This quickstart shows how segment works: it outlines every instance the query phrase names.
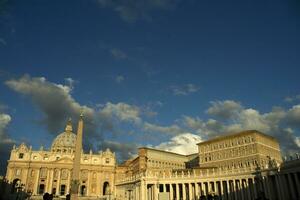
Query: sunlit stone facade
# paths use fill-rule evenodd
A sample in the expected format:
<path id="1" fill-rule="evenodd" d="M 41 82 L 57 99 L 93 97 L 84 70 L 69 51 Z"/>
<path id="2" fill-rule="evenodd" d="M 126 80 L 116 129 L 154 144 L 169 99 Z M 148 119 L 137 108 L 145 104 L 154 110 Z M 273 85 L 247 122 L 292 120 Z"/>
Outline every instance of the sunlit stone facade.
<path id="1" fill-rule="evenodd" d="M 81 156 L 79 193 L 82 199 L 86 198 L 93 199 L 99 198 L 103 199 L 130 200 L 197 200 L 202 196 L 214 195 L 221 199 L 227 200 L 256 199 L 262 192 L 269 200 L 292 200 L 300 199 L 300 160 L 298 154 L 295 160 L 283 162 L 281 156 L 278 142 L 272 137 L 254 130 L 250 130 L 234 134 L 224 135 L 199 143 L 197 153 L 189 155 L 183 155 L 146 147 L 138 148 L 138 155 L 120 165 L 116 164 L 115 154 L 108 150 L 96 153 L 91 152 L 87 154 L 82 152 Z M 22 189 L 38 196 L 46 192 L 55 194 L 63 198 L 70 190 L 70 185 L 74 156 L 76 136 L 72 131 L 71 123 L 69 121 L 64 131 L 55 138 L 49 151 L 41 149 L 36 151 L 24 144 L 13 148 L 8 164 L 6 178 L 8 182 L 12 184 L 12 189 L 19 185 L 23 185 Z"/>
<path id="2" fill-rule="evenodd" d="M 217 137 L 208 141 L 205 141 L 198 144 L 199 154 L 199 166 L 204 167 L 214 167 L 223 169 L 239 168 L 258 167 L 263 168 L 267 168 L 271 161 L 275 163 L 273 164 L 279 165 L 282 161 L 279 145 L 275 138 L 254 130 L 249 130 L 237 134 L 225 135 Z"/>
<path id="3" fill-rule="evenodd" d="M 279 146 L 278 142 L 274 138 L 254 130 L 250 130 L 234 134 L 220 136 L 198 144 L 199 153 L 191 155 L 181 155 L 153 149 L 145 148 L 140 148 L 138 156 L 135 158 L 127 161 L 123 166 L 119 166 L 116 179 L 115 188 L 115 197 L 119 200 L 129 199 L 142 200 L 197 200 L 202 196 L 207 196 L 211 195 L 218 199 L 233 200 L 250 200 L 255 199 L 263 195 L 271 200 L 275 200 L 300 199 L 299 185 L 300 179 L 300 160 L 298 155 L 296 160 L 286 162 L 282 162 Z"/>
<path id="4" fill-rule="evenodd" d="M 24 190 L 32 193 L 32 195 L 43 195 L 45 192 L 52 193 L 58 196 L 64 196 L 69 193 L 72 171 L 75 147 L 76 136 L 72 131 L 72 126 L 70 122 L 68 122 L 65 131 L 55 138 L 49 151 L 42 148 L 39 150 L 32 150 L 32 148 L 25 145 L 24 143 L 17 147 L 13 147 L 8 163 L 6 179 L 14 185 L 21 183 L 25 186 Z M 114 180 L 114 175 L 116 163 L 115 154 L 108 149 L 103 152 L 94 153 L 91 151 L 86 154 L 82 152 L 81 158 L 80 175 L 80 186 L 79 190 L 81 196 L 104 196 L 113 192 Z"/>

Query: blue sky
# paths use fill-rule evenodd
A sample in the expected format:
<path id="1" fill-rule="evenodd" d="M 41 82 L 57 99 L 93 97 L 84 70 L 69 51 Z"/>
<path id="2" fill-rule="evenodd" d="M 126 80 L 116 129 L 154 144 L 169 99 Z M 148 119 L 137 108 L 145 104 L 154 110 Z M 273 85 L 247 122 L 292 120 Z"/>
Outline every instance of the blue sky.
<path id="1" fill-rule="evenodd" d="M 182 153 L 188 153 L 195 150 L 195 143 L 220 134 L 248 129 L 256 129 L 274 136 L 280 140 L 283 151 L 289 153 L 299 151 L 300 143 L 300 93 L 299 88 L 300 56 L 300 4 L 296 0 L 280 1 L 246 1 L 146 0 L 142 1 L 134 0 L 80 0 L 54 1 L 44 0 L 10 1 L 0 5 L 0 114 L 1 158 L 6 159 L 11 145 L 23 141 L 37 149 L 41 145 L 49 148 L 54 137 L 63 130 L 68 117 L 72 117 L 74 125 L 82 107 L 86 114 L 86 128 L 85 147 L 96 150 L 109 147 L 118 153 L 119 159 L 125 159 L 135 154 L 137 146 L 145 145 Z"/>

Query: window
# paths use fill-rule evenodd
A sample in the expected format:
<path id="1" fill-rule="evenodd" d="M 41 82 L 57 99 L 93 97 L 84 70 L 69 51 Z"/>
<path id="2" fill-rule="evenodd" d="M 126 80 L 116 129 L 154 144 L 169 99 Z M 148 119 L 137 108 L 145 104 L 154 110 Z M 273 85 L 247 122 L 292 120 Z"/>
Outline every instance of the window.
<path id="1" fill-rule="evenodd" d="M 105 161 L 106 164 L 110 163 L 110 159 L 108 158 L 106 158 Z"/>
<path id="2" fill-rule="evenodd" d="M 24 155 L 24 153 L 19 153 L 19 159 L 23 159 Z"/>

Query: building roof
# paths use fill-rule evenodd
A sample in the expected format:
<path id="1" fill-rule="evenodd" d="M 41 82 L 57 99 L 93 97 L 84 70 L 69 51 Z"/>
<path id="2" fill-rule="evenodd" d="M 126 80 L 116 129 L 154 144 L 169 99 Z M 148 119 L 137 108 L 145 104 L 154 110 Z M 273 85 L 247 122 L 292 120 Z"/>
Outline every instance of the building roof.
<path id="1" fill-rule="evenodd" d="M 229 133 L 220 135 L 205 141 L 199 143 L 196 145 L 200 145 L 214 142 L 225 139 L 232 138 L 238 136 L 253 134 L 259 134 L 264 136 L 272 140 L 278 141 L 276 140 L 277 139 L 271 136 L 256 130 L 246 130 L 244 131 L 243 131 L 235 133 Z"/>

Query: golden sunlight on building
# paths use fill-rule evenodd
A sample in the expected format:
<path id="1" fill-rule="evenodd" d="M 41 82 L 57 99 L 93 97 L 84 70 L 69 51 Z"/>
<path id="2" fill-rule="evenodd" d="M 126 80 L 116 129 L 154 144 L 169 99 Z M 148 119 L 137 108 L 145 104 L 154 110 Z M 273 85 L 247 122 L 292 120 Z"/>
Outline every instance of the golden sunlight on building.
<path id="1" fill-rule="evenodd" d="M 300 161 L 299 156 L 289 161 L 283 161 L 277 139 L 255 130 L 248 130 L 239 133 L 223 135 L 198 144 L 198 153 L 187 155 L 183 155 L 155 149 L 143 147 L 138 149 L 138 155 L 120 165 L 116 164 L 115 154 L 108 149 L 97 153 L 81 153 L 78 193 L 79 199 L 106 199 L 129 200 L 196 200 L 214 195 L 214 199 L 235 200 L 245 199 L 250 200 L 263 196 L 271 200 L 287 200 L 300 199 Z M 51 193 L 58 197 L 63 198 L 70 193 L 76 140 L 70 120 L 66 126 L 65 131 L 57 136 L 54 140 L 50 150 L 41 149 L 36 151 L 24 144 L 13 148 L 8 164 L 5 180 L 11 186 L 5 191 L 6 195 L 11 197 L 20 189 L 31 194 L 33 198 L 40 198 L 45 193 Z"/>

